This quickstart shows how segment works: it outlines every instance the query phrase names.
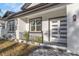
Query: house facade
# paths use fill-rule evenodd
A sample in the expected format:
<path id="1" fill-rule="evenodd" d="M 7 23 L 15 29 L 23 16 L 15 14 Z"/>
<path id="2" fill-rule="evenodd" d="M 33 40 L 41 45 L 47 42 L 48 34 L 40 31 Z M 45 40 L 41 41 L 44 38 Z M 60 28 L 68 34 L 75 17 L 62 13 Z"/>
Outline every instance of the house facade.
<path id="1" fill-rule="evenodd" d="M 58 44 L 61 44 L 63 47 L 63 44 L 66 48 L 67 46 L 67 51 L 73 52 L 74 53 L 79 54 L 79 47 L 78 43 L 79 45 L 79 39 L 78 41 L 79 35 L 78 27 L 79 23 L 78 17 L 79 13 L 78 15 L 79 11 L 77 10 L 79 10 L 79 6 L 78 6 L 79 4 L 75 4 L 59 3 L 37 3 L 35 4 L 31 3 L 27 3 L 22 7 L 22 11 L 21 11 L 17 13 L 11 14 L 8 16 L 3 18 L 5 21 L 5 30 L 6 28 L 5 34 L 6 36 L 14 39 L 21 40 L 23 39 L 23 34 L 26 32 L 30 33 L 29 34 L 29 41 L 35 41 L 33 40 L 38 38 L 36 37 L 40 37 L 42 40 L 41 44 L 42 43 L 52 45 L 56 44 L 54 43 Z"/>

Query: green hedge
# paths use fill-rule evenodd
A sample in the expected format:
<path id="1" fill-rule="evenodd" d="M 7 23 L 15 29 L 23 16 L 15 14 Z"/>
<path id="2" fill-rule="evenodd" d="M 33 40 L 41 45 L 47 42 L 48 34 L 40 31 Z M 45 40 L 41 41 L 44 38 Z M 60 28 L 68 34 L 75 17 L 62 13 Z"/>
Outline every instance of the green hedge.
<path id="1" fill-rule="evenodd" d="M 24 38 L 24 40 L 29 41 L 29 33 L 28 32 L 24 32 L 24 36 L 23 34 Z"/>
<path id="2" fill-rule="evenodd" d="M 35 42 L 42 43 L 42 37 L 36 36 L 34 40 Z"/>

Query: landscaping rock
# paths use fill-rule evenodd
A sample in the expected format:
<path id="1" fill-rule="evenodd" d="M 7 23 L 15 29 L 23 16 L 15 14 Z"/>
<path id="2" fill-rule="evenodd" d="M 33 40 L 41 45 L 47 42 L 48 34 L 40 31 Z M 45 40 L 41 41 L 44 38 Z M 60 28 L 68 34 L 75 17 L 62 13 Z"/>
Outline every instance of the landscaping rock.
<path id="1" fill-rule="evenodd" d="M 43 47 L 45 48 L 42 47 L 38 48 L 28 55 L 31 56 L 77 56 L 77 55 L 69 53 L 66 52 L 66 51 L 58 49 L 54 48 L 56 49 L 52 48 L 47 48 Z"/>

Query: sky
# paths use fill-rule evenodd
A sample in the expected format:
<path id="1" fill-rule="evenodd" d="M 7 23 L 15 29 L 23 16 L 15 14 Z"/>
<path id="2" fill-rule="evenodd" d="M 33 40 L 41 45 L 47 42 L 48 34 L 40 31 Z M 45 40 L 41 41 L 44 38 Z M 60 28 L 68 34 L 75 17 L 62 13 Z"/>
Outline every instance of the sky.
<path id="1" fill-rule="evenodd" d="M 0 8 L 2 12 L 1 11 L 0 16 L 3 16 L 4 15 L 6 11 L 10 11 L 17 12 L 21 11 L 21 7 L 23 6 L 23 3 L 0 3 Z"/>

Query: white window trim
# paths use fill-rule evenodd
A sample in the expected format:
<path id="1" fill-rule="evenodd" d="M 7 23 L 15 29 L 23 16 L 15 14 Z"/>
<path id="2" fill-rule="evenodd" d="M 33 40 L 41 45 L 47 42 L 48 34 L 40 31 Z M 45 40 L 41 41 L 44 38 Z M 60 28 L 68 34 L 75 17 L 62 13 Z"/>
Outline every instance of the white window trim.
<path id="1" fill-rule="evenodd" d="M 42 31 L 42 28 L 41 28 L 41 31 L 38 31 L 36 30 L 37 29 L 36 21 L 37 19 L 35 19 L 35 30 L 33 31 L 31 30 L 31 23 L 30 23 L 30 32 L 41 32 Z M 42 23 L 42 20 L 41 23 Z M 42 27 L 42 24 L 41 27 Z M 39 25 L 40 26 L 40 25 Z"/>
<path id="2" fill-rule="evenodd" d="M 12 24 L 8 24 L 8 32 L 15 32 L 15 30 L 13 30 L 12 29 Z M 16 22 L 14 21 L 16 20 L 11 20 L 9 21 L 8 22 L 8 23 L 12 21 Z M 15 25 L 14 28 L 15 29 Z M 9 30 L 10 28 L 11 30 Z"/>

